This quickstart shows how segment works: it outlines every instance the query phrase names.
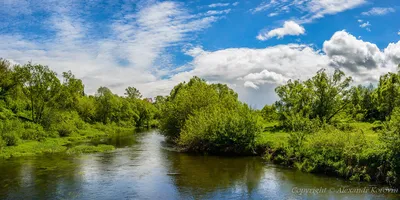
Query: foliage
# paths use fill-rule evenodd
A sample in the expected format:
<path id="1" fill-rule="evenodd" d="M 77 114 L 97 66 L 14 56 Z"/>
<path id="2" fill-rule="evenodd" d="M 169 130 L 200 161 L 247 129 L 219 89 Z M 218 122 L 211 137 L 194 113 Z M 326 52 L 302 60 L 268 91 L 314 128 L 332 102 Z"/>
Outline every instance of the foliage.
<path id="1" fill-rule="evenodd" d="M 296 81 L 292 82 L 290 79 L 287 84 L 277 87 L 275 91 L 281 99 L 275 103 L 280 117 L 279 118 L 283 123 L 284 126 L 292 130 L 295 130 L 299 127 L 304 127 L 297 124 L 297 119 L 301 118 L 310 119 L 318 119 L 322 122 L 328 122 L 344 109 L 349 102 L 348 99 L 349 90 L 348 88 L 351 81 L 351 77 L 345 77 L 344 73 L 339 70 L 335 70 L 334 74 L 330 77 L 328 76 L 324 69 L 318 71 L 316 76 L 313 77 L 304 82 Z"/>
<path id="2" fill-rule="evenodd" d="M 74 76 L 71 71 L 62 73 L 62 81 L 60 81 L 56 73 L 47 66 L 30 63 L 23 65 L 12 65 L 6 60 L 0 58 L 0 146 L 2 157 L 36 154 L 45 151 L 28 148 L 18 147 L 22 145 L 29 144 L 35 141 L 45 145 L 47 140 L 51 138 L 68 138 L 72 140 L 81 140 L 78 138 L 87 138 L 114 133 L 122 129 L 140 128 L 154 126 L 158 124 L 155 120 L 155 116 L 161 108 L 141 99 L 140 92 L 133 87 L 127 87 L 128 97 L 119 96 L 113 93 L 106 87 L 100 87 L 94 96 L 85 94 L 82 81 Z M 66 150 L 57 143 L 49 146 L 51 152 L 57 152 Z M 27 150 L 33 152 L 25 152 Z"/>
<path id="3" fill-rule="evenodd" d="M 250 109 L 245 105 L 240 105 L 237 109 L 229 110 L 220 105 L 209 106 L 196 111 L 195 111 L 193 115 L 190 115 L 183 128 L 179 140 L 179 144 L 187 149 L 197 152 L 229 153 L 243 154 L 244 153 L 254 152 L 255 143 L 255 139 L 260 132 L 260 127 L 258 123 L 257 115 L 254 115 Z"/>
<path id="4" fill-rule="evenodd" d="M 170 95 L 167 99 L 161 113 L 160 126 L 161 132 L 171 140 L 177 143 L 186 150 L 216 153 L 220 152 L 231 153 L 249 153 L 254 146 L 254 140 L 260 129 L 257 123 L 257 116 L 245 105 L 239 102 L 236 93 L 225 85 L 221 84 L 208 84 L 203 80 L 197 77 L 193 77 L 188 83 L 183 83 L 179 84 L 172 90 Z"/>
<path id="5" fill-rule="evenodd" d="M 97 146 L 91 146 L 83 145 L 75 146 L 71 148 L 66 151 L 67 154 L 75 154 L 88 153 L 101 152 L 110 151 L 115 149 L 115 147 L 111 145 L 107 145 L 101 144 Z"/>
<path id="6" fill-rule="evenodd" d="M 136 99 L 141 99 L 142 97 L 142 96 L 139 90 L 134 87 L 129 87 L 124 91 L 126 91 L 125 95 L 129 98 Z"/>

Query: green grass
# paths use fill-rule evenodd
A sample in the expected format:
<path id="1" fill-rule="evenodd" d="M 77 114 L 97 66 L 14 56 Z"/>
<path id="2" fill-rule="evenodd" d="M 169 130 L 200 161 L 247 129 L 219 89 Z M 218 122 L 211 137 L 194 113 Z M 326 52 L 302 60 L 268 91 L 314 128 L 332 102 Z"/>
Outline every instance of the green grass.
<path id="1" fill-rule="evenodd" d="M 283 130 L 279 129 L 278 125 L 279 123 L 275 121 L 271 122 L 268 122 L 264 123 L 264 130 L 256 139 L 256 144 L 257 148 L 276 148 L 280 146 L 284 146 L 287 145 L 288 141 L 289 133 Z"/>
<path id="2" fill-rule="evenodd" d="M 102 144 L 97 146 L 93 146 L 83 145 L 75 146 L 71 148 L 66 151 L 67 154 L 76 154 L 87 153 L 102 152 L 111 151 L 115 149 L 115 147 L 111 145 L 104 145 Z"/>
<path id="3" fill-rule="evenodd" d="M 110 145 L 102 145 L 94 146 L 90 145 L 90 141 L 95 138 L 104 137 L 108 137 L 118 133 L 125 132 L 133 132 L 133 128 L 126 128 L 118 127 L 114 125 L 95 124 L 90 126 L 85 129 L 75 132 L 67 137 L 50 137 L 44 138 L 40 140 L 20 140 L 17 146 L 8 146 L 1 148 L 0 146 L 0 159 L 7 159 L 12 157 L 31 156 L 39 155 L 47 153 L 66 153 L 70 154 L 81 153 L 88 153 L 109 151 L 114 149 L 114 147 Z M 75 143 L 79 143 L 79 146 L 74 146 Z M 89 143 L 86 145 L 82 145 L 82 143 Z M 72 146 L 69 150 L 67 146 Z"/>
<path id="4" fill-rule="evenodd" d="M 264 123 L 264 131 L 256 138 L 256 143 L 259 153 L 261 148 L 265 153 L 264 158 L 275 163 L 296 168 L 307 172 L 329 174 L 335 176 L 339 176 L 350 180 L 359 181 L 371 181 L 386 182 L 389 173 L 390 167 L 388 163 L 388 151 L 384 143 L 380 138 L 382 128 L 382 124 L 378 123 L 350 122 L 339 123 L 333 126 L 331 125 L 324 126 L 312 133 L 304 133 L 305 137 L 300 143 L 299 136 L 303 133 L 290 133 L 279 127 L 277 122 Z"/>

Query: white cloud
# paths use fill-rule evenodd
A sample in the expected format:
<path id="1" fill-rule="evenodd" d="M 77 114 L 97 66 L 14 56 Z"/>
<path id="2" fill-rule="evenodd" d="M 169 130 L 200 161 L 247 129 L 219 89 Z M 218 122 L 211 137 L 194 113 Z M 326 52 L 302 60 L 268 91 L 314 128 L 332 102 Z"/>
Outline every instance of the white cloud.
<path id="1" fill-rule="evenodd" d="M 286 77 L 285 77 L 281 74 L 279 74 L 275 72 L 271 72 L 266 69 L 262 71 L 255 73 L 251 73 L 247 75 L 242 78 L 237 79 L 246 81 L 244 85 L 246 87 L 251 87 L 257 89 L 258 89 L 258 86 L 256 85 L 262 85 L 266 83 L 277 84 L 279 85 L 284 84 L 290 79 Z M 257 86 L 257 88 L 253 87 L 251 86 Z"/>
<path id="2" fill-rule="evenodd" d="M 301 21 L 303 23 L 307 23 L 311 22 L 316 19 L 324 17 L 326 15 L 331 15 L 352 9 L 366 3 L 366 0 L 298 0 L 290 1 L 270 0 L 269 2 L 265 1 L 255 8 L 250 11 L 254 13 L 260 12 L 268 10 L 273 10 L 273 13 L 290 12 L 290 10 L 295 10 L 300 11 L 303 16 L 297 21 Z"/>
<path id="3" fill-rule="evenodd" d="M 274 12 L 267 15 L 270 17 L 277 16 L 279 13 Z"/>
<path id="4" fill-rule="evenodd" d="M 209 6 L 210 8 L 221 7 L 225 7 L 230 5 L 230 3 L 213 3 L 215 4 L 210 4 Z M 235 3 L 237 3 L 236 1 Z"/>
<path id="5" fill-rule="evenodd" d="M 369 23 L 369 21 L 362 23 L 359 25 L 359 27 L 364 28 L 368 31 L 372 31 L 371 30 L 369 27 L 372 25 Z"/>
<path id="6" fill-rule="evenodd" d="M 392 62 L 395 65 L 399 65 L 400 63 L 400 41 L 396 42 L 398 43 L 390 43 L 387 48 L 385 48 L 384 52 L 388 61 Z"/>
<path id="7" fill-rule="evenodd" d="M 80 9 L 67 9 L 63 6 L 50 8 L 59 12 L 49 12 L 50 17 L 42 25 L 55 31 L 54 35 L 46 37 L 46 40 L 32 40 L 22 35 L 0 35 L 0 56 L 22 63 L 33 62 L 48 65 L 59 74 L 64 71 L 71 70 L 78 78 L 82 78 L 85 83 L 87 93 L 91 94 L 100 86 L 108 86 L 115 92 L 121 94 L 127 86 L 133 85 L 141 90 L 145 96 L 154 94 L 160 86 L 155 86 L 149 83 L 159 80 L 162 75 L 179 72 L 180 70 L 168 67 L 172 58 L 165 49 L 191 41 L 196 33 L 205 29 L 218 19 L 216 16 L 193 15 L 180 3 L 168 2 L 142 4 L 137 12 L 130 10 L 121 9 L 121 13 L 117 13 L 113 24 L 109 28 L 111 33 L 102 38 L 91 38 L 89 30 L 93 25 L 80 19 L 80 13 L 70 11 Z"/>
<path id="8" fill-rule="evenodd" d="M 250 10 L 253 14 L 259 12 L 264 11 L 270 8 L 279 4 L 279 1 L 275 0 L 271 0 L 268 4 L 266 1 L 263 2 L 255 8 Z"/>
<path id="9" fill-rule="evenodd" d="M 370 10 L 365 12 L 362 12 L 362 15 L 371 16 L 381 15 L 385 15 L 389 13 L 395 12 L 395 9 L 390 7 L 375 7 Z"/>
<path id="10" fill-rule="evenodd" d="M 267 40 L 273 37 L 282 38 L 287 35 L 294 35 L 298 36 L 299 35 L 303 35 L 305 32 L 305 28 L 293 21 L 285 21 L 283 27 L 274 29 L 266 32 L 261 32 L 257 37 L 257 39 L 262 40 L 262 41 Z"/>
<path id="11" fill-rule="evenodd" d="M 125 59 L 134 64 L 136 68 L 145 69 L 151 67 L 167 47 L 175 46 L 181 42 L 186 41 L 190 38 L 189 34 L 202 30 L 210 26 L 211 23 L 215 22 L 218 18 L 212 16 L 201 18 L 195 16 L 189 15 L 187 11 L 178 4 L 173 2 L 161 2 L 142 9 L 135 15 L 128 15 L 122 20 L 116 22 L 113 26 L 114 31 L 118 40 L 119 46 L 118 48 L 121 59 Z"/>
<path id="12" fill-rule="evenodd" d="M 309 8 L 307 9 L 311 11 L 311 19 L 317 18 L 321 18 L 325 15 L 329 15 L 334 14 L 345 11 L 346 10 L 352 9 L 361 5 L 365 3 L 367 1 L 363 0 L 313 0 L 309 2 L 307 6 Z"/>
<path id="13" fill-rule="evenodd" d="M 223 10 L 210 10 L 206 12 L 206 15 L 215 15 L 226 14 L 230 13 L 231 9 L 227 9 Z"/>
<path id="14" fill-rule="evenodd" d="M 360 40 L 345 31 L 338 31 L 332 36 L 330 40 L 324 42 L 323 49 L 326 54 L 331 60 L 330 64 L 335 67 L 342 67 L 347 69 L 353 72 L 356 72 L 363 68 L 370 69 L 374 69 L 379 67 L 383 65 L 384 61 L 384 55 L 376 45 L 371 43 Z"/>
<path id="15" fill-rule="evenodd" d="M 244 87 L 249 87 L 255 89 L 259 89 L 259 87 L 257 85 L 250 81 L 246 81 L 244 84 Z"/>
<path id="16" fill-rule="evenodd" d="M 235 6 L 239 5 L 239 2 L 236 2 L 232 3 L 232 6 Z"/>
<path id="17" fill-rule="evenodd" d="M 361 26 L 359 27 L 364 28 L 372 25 L 368 22 L 366 22 L 359 25 Z"/>

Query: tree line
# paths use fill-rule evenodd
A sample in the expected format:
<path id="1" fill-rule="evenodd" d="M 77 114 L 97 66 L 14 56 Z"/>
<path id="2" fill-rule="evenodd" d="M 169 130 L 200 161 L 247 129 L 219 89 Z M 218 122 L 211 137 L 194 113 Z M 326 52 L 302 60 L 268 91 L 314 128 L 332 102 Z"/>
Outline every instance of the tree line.
<path id="1" fill-rule="evenodd" d="M 62 81 L 58 78 L 57 74 L 46 66 L 30 63 L 23 65 L 11 65 L 6 59 L 0 59 L 0 143 L 4 146 L 12 146 L 17 145 L 19 139 L 36 139 L 48 137 L 61 137 L 68 136 L 81 129 L 87 124 L 92 124 L 101 123 L 106 125 L 111 124 L 122 127 L 136 127 L 138 128 L 156 126 L 158 121 L 156 119 L 159 115 L 159 110 L 156 105 L 143 99 L 139 91 L 133 87 L 128 87 L 124 96 L 119 96 L 115 94 L 107 87 L 100 87 L 94 95 L 86 95 L 84 91 L 84 86 L 81 80 L 76 78 L 70 71 L 62 73 Z"/>

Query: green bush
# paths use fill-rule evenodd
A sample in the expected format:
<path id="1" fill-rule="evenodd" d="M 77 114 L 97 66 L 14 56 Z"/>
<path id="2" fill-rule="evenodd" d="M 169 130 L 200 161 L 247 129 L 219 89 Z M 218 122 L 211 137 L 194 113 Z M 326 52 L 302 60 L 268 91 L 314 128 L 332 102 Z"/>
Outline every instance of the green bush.
<path id="1" fill-rule="evenodd" d="M 236 93 L 224 84 L 208 84 L 203 80 L 197 77 L 193 77 L 188 83 L 182 83 L 176 86 L 171 92 L 170 96 L 165 103 L 161 112 L 160 128 L 161 132 L 171 141 L 175 142 L 188 151 L 216 153 L 249 153 L 253 151 L 255 144 L 255 137 L 260 131 L 262 126 L 258 121 L 259 115 L 252 111 L 244 104 L 239 101 Z"/>
<path id="2" fill-rule="evenodd" d="M 21 130 L 21 139 L 26 140 L 41 140 L 48 136 L 49 136 L 44 130 L 42 126 L 41 125 L 29 122 L 25 123 L 24 124 L 24 128 L 25 129 Z"/>
<path id="3" fill-rule="evenodd" d="M 6 133 L 4 133 L 2 134 L 2 138 L 5 142 L 7 147 L 8 146 L 17 146 L 19 143 L 20 139 L 17 133 L 15 132 L 10 132 Z"/>
<path id="4" fill-rule="evenodd" d="M 6 141 L 3 140 L 2 136 L 0 136 L 0 152 L 4 147 L 8 146 L 7 145 Z"/>
<path id="5" fill-rule="evenodd" d="M 253 153 L 255 146 L 255 139 L 261 130 L 257 116 L 246 106 L 240 105 L 236 110 L 230 110 L 226 109 L 221 106 L 217 106 L 207 107 L 196 112 L 188 118 L 180 136 L 179 144 L 188 150 L 198 152 L 225 153 L 234 153 L 238 154 L 249 153 Z"/>
<path id="6" fill-rule="evenodd" d="M 87 128 L 85 123 L 79 116 L 77 112 L 58 111 L 50 110 L 46 112 L 44 117 L 45 121 L 42 122 L 44 128 L 51 132 L 53 131 L 57 132 L 59 136 L 64 137 L 65 137 L 69 136 L 74 133 L 79 129 L 80 130 L 85 129 Z"/>

